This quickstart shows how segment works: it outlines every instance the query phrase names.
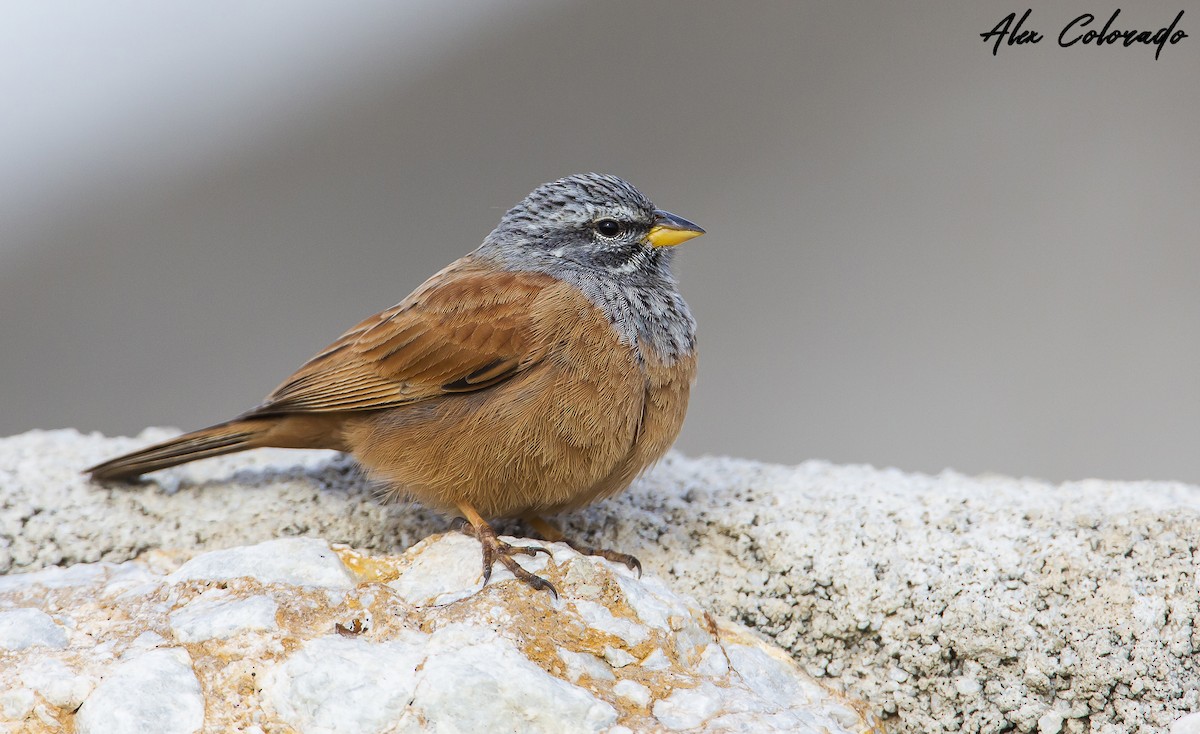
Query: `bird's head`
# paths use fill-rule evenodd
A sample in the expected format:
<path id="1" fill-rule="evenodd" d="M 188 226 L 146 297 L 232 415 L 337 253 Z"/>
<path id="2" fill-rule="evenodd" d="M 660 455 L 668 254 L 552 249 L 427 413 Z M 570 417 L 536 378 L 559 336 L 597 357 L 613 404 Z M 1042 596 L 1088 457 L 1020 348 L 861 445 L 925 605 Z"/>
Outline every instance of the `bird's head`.
<path id="1" fill-rule="evenodd" d="M 680 217 L 656 208 L 638 189 L 617 176 L 589 173 L 569 176 L 541 185 L 505 214 L 500 223 L 485 241 L 483 249 L 501 250 L 507 258 L 526 256 L 541 262 L 550 257 L 587 268 L 616 273 L 629 273 L 666 264 L 672 247 L 705 233 L 702 228 Z"/>

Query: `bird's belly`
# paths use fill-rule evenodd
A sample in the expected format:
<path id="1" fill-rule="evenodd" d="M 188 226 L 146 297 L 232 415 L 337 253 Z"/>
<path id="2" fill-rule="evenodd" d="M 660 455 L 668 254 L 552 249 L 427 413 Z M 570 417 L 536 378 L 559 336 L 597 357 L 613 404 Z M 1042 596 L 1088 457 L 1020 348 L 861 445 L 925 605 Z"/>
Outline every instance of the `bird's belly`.
<path id="1" fill-rule="evenodd" d="M 348 425 L 345 438 L 353 453 L 375 478 L 435 509 L 453 513 L 459 502 L 467 502 L 486 518 L 514 516 L 586 504 L 623 471 L 640 440 L 639 423 L 643 421 L 644 380 L 639 369 L 599 372 L 593 380 L 588 372 L 545 364 L 494 387 L 473 393 L 443 396 L 434 400 L 370 414 Z"/>

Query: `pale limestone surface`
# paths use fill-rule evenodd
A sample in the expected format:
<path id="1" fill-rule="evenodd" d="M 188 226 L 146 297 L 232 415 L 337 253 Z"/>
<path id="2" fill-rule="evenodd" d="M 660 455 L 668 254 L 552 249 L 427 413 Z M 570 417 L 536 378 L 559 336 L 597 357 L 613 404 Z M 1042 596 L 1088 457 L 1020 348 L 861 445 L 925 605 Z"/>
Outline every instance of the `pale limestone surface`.
<path id="1" fill-rule="evenodd" d="M 655 731 L 853 734 L 883 730 L 854 703 L 811 680 L 786 654 L 733 623 L 718 624 L 691 600 L 670 591 L 654 578 L 638 579 L 625 569 L 554 544 L 554 560 L 540 559 L 537 568 L 561 590 L 560 598 L 528 588 L 503 570 L 482 590 L 477 541 L 454 532 L 425 540 L 401 556 L 372 556 L 314 539 L 294 538 L 204 553 L 181 564 L 181 556 L 155 551 L 123 564 L 101 563 L 9 575 L 0 589 L 0 609 L 16 620 L 0 659 L 0 731 L 118 734 L 249 731 L 321 734 L 442 731 L 603 732 Z M 46 624 L 54 625 L 63 639 L 45 633 Z M 461 572 L 466 557 L 474 572 Z"/>
<path id="2" fill-rule="evenodd" d="M 995 476 L 923 475 L 813 462 L 787 467 L 721 458 L 691 459 L 672 454 L 620 497 L 564 519 L 571 536 L 637 554 L 651 575 L 696 598 L 718 619 L 737 620 L 774 639 L 811 673 L 847 689 L 903 732 L 1133 732 L 1192 731 L 1200 705 L 1200 682 L 1196 538 L 1200 538 L 1200 488 L 1175 483 L 1080 481 L 1060 485 Z M 124 560 L 149 548 L 217 549 L 291 535 L 318 535 L 375 551 L 392 552 L 446 527 L 445 521 L 410 505 L 381 505 L 348 460 L 319 452 L 259 451 L 162 472 L 144 486 L 95 487 L 77 474 L 79 468 L 169 434 L 156 429 L 135 440 L 80 435 L 73 431 L 35 432 L 0 440 L 0 570 L 18 571 L 83 560 Z M 600 675 L 626 661 L 617 647 L 588 658 L 561 658 L 569 676 Z M 395 589 L 407 599 L 451 600 L 457 592 L 441 590 L 422 572 Z M 476 555 L 463 549 L 460 573 L 475 573 Z M 627 683 L 613 693 L 635 702 L 643 694 Z M 653 656 L 639 663 L 648 668 L 668 663 Z M 23 706 L 18 695 L 0 706 Z M 672 704 L 656 701 L 669 718 Z"/>

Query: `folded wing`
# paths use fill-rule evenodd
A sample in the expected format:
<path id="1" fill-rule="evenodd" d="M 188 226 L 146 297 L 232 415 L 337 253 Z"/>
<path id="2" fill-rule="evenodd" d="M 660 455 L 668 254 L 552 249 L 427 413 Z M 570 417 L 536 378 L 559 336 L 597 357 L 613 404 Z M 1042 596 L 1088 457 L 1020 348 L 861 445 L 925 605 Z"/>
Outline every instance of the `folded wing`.
<path id="1" fill-rule="evenodd" d="M 358 324 L 300 368 L 245 417 L 310 412 L 375 410 L 400 406 L 445 394 L 475 391 L 495 385 L 532 366 L 544 356 L 545 349 L 535 347 L 538 309 L 534 306 L 540 293 L 556 281 L 544 274 L 485 270 L 468 259 L 436 274 L 401 303 Z"/>

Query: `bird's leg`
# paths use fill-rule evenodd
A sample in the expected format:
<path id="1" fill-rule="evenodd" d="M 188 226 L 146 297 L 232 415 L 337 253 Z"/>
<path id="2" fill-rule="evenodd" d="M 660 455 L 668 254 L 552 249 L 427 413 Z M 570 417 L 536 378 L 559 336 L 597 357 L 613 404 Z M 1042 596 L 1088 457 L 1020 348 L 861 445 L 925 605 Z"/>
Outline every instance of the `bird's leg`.
<path id="1" fill-rule="evenodd" d="M 514 546 L 499 539 L 493 529 L 469 503 L 461 502 L 457 506 L 482 546 L 483 568 L 483 584 L 486 586 L 490 579 L 494 562 L 499 561 L 519 580 L 538 590 L 549 590 L 557 599 L 558 593 L 554 586 L 548 581 L 524 569 L 513 556 L 517 554 L 534 555 L 541 553 L 552 555 L 548 549 L 537 545 L 521 546 Z"/>
<path id="2" fill-rule="evenodd" d="M 639 560 L 632 555 L 602 548 L 596 548 L 579 544 L 566 538 L 558 527 L 549 521 L 537 515 L 526 515 L 522 519 L 543 539 L 549 542 L 562 542 L 582 554 L 598 556 L 614 562 L 623 564 L 641 576 L 642 572 L 642 566 Z"/>

